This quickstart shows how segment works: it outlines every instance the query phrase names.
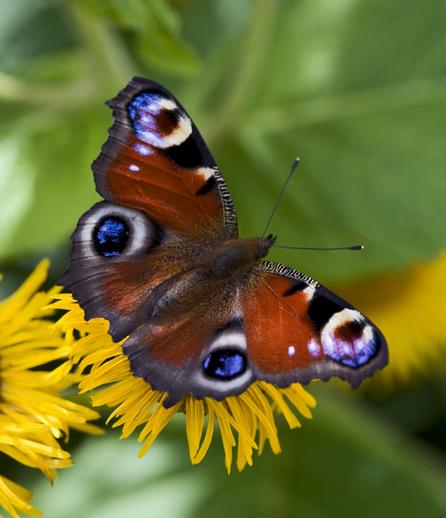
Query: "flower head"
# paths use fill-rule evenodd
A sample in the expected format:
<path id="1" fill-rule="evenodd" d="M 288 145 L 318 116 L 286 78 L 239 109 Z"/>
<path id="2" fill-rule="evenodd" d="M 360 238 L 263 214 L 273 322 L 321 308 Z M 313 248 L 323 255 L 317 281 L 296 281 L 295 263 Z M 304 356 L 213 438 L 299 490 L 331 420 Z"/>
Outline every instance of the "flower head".
<path id="1" fill-rule="evenodd" d="M 305 418 L 312 418 L 310 408 L 315 407 L 316 401 L 301 385 L 296 383 L 283 390 L 266 382 L 255 382 L 242 394 L 219 401 L 206 397 L 200 400 L 189 395 L 168 409 L 163 405 L 168 393 L 153 390 L 149 384 L 141 378 L 133 375 L 128 358 L 123 352 L 121 346 L 123 342 L 114 343 L 108 333 L 109 323 L 103 319 L 93 319 L 85 321 L 83 311 L 70 294 L 58 294 L 52 307 L 67 311 L 58 323 L 68 337 L 72 337 L 73 359 L 82 373 L 86 372 L 79 388 L 84 392 L 104 387 L 93 396 L 93 406 L 106 405 L 114 409 L 108 418 L 108 422 L 114 420 L 113 427 L 122 427 L 122 437 L 127 438 L 139 427 L 138 441 L 142 443 L 140 457 L 145 454 L 158 436 L 176 413 L 181 412 L 185 414 L 186 432 L 191 462 L 197 464 L 203 460 L 211 443 L 217 423 L 219 428 L 224 451 L 226 469 L 230 471 L 233 459 L 233 447 L 237 446 L 236 466 L 240 470 L 251 463 L 254 450 L 261 453 L 267 441 L 274 453 L 280 453 L 280 446 L 274 413 L 281 413 L 291 428 L 302 426 L 295 414 L 296 409 Z M 74 340 L 75 332 L 80 333 L 81 338 Z"/>
<path id="2" fill-rule="evenodd" d="M 96 433 L 100 430 L 87 422 L 92 419 L 96 419 L 99 415 L 94 411 L 61 397 L 60 391 L 78 382 L 78 377 L 70 373 L 73 364 L 69 361 L 70 347 L 59 330 L 51 330 L 49 317 L 53 316 L 54 310 L 44 308 L 60 289 L 55 287 L 47 292 L 36 292 L 47 277 L 48 261 L 42 261 L 31 275 L 15 293 L 0 303 L 0 452 L 29 467 L 36 468 L 46 475 L 52 483 L 56 477 L 56 469 L 68 467 L 71 463 L 70 454 L 60 446 L 58 439 L 67 440 L 70 428 Z M 31 492 L 0 475 L 0 506 L 16 518 L 19 512 L 35 515 L 40 513 L 29 504 Z M 59 362 L 58 366 L 52 370 L 41 369 L 51 362 Z"/>
<path id="3" fill-rule="evenodd" d="M 349 300 L 359 307 L 381 328 L 389 343 L 389 366 L 377 374 L 371 382 L 374 386 L 391 388 L 397 385 L 410 383 L 431 372 L 438 366 L 443 364 L 446 357 L 446 305 L 444 299 L 446 288 L 446 251 L 433 260 L 416 264 L 407 270 L 398 274 L 386 273 L 361 280 L 339 287 L 339 292 Z"/>

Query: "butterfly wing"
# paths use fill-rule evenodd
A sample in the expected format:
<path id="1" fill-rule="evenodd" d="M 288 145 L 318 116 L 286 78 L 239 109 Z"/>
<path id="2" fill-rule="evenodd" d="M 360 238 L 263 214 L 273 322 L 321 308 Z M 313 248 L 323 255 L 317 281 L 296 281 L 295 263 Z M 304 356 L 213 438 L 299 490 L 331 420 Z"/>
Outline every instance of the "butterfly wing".
<path id="1" fill-rule="evenodd" d="M 178 100 L 162 86 L 150 80 L 136 77 L 107 104 L 112 108 L 115 121 L 109 132 L 109 137 L 93 167 L 97 190 L 108 201 L 143 211 L 156 221 L 178 234 L 196 238 L 213 240 L 217 236 L 229 238 L 237 236 L 237 219 L 233 203 L 223 178 L 205 143 L 198 130 Z"/>
<path id="2" fill-rule="evenodd" d="M 242 291 L 243 320 L 250 366 L 257 377 L 284 387 L 293 382 L 306 383 L 314 379 L 326 380 L 333 376 L 346 380 L 354 387 L 358 387 L 362 380 L 387 364 L 388 356 L 386 341 L 376 326 L 362 314 L 345 301 L 309 277 L 286 266 L 265 261 L 257 268 L 254 282 Z"/>
<path id="3" fill-rule="evenodd" d="M 113 109 L 114 123 L 109 132 L 109 137 L 93 167 L 96 189 L 107 200 L 97 204 L 81 217 L 72 238 L 71 263 L 60 282 L 69 289 L 85 311 L 87 318 L 103 317 L 110 321 L 110 332 L 115 340 L 122 339 L 148 319 L 150 302 L 159 286 L 175 275 L 192 267 L 196 258 L 219 241 L 237 235 L 237 218 L 230 195 L 217 166 L 197 129 L 181 105 L 166 89 L 154 82 L 135 77 L 109 104 Z"/>

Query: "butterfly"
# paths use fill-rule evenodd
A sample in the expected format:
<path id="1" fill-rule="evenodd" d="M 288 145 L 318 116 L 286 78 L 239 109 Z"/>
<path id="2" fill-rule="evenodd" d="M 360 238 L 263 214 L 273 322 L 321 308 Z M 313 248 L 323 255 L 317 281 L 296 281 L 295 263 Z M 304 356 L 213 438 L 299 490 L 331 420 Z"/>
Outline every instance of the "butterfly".
<path id="1" fill-rule="evenodd" d="M 81 217 L 73 234 L 70 264 L 61 281 L 72 293 L 84 310 L 86 318 L 102 317 L 109 321 L 109 333 L 116 342 L 125 338 L 122 348 L 129 360 L 133 374 L 146 380 L 153 389 L 169 393 L 163 404 L 167 407 L 189 394 L 197 398 L 209 397 L 219 400 L 241 393 L 256 380 L 263 380 L 284 388 L 294 382 L 307 383 L 314 379 L 326 380 L 334 376 L 348 381 L 354 388 L 388 362 L 386 340 L 376 326 L 355 308 L 310 277 L 287 266 L 264 260 L 275 239 L 271 236 L 245 239 L 238 236 L 236 211 L 225 181 L 198 130 L 178 100 L 160 84 L 136 76 L 107 104 L 113 109 L 114 123 L 99 156 L 92 166 L 97 191 L 104 198 Z"/>

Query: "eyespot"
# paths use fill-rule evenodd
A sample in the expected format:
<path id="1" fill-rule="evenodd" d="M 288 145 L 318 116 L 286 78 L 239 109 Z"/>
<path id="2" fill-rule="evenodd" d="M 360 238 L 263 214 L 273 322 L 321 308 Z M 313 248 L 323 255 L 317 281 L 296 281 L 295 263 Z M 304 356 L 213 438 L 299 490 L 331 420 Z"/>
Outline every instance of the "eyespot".
<path id="1" fill-rule="evenodd" d="M 221 349 L 210 352 L 203 362 L 203 369 L 206 375 L 210 377 L 222 380 L 230 380 L 243 374 L 247 368 L 247 360 L 244 354 L 237 350 L 233 349 Z"/>
<path id="2" fill-rule="evenodd" d="M 93 235 L 94 246 L 98 254 L 107 257 L 119 256 L 126 248 L 129 238 L 130 231 L 126 222 L 124 219 L 118 216 L 106 216 L 99 221 L 94 230 Z"/>
<path id="3" fill-rule="evenodd" d="M 363 315 L 354 309 L 345 308 L 332 316 L 322 330 L 321 336 L 321 340 L 325 355 L 334 361 L 350 368 L 356 369 L 369 362 L 378 353 L 379 339 L 376 332 L 371 325 L 367 323 Z"/>
<path id="4" fill-rule="evenodd" d="M 144 254 L 152 247 L 158 232 L 153 222 L 142 212 L 106 202 L 100 202 L 81 217 L 73 241 L 76 254 L 89 257 L 94 256 L 108 261 L 118 257 L 134 255 L 139 253 Z"/>

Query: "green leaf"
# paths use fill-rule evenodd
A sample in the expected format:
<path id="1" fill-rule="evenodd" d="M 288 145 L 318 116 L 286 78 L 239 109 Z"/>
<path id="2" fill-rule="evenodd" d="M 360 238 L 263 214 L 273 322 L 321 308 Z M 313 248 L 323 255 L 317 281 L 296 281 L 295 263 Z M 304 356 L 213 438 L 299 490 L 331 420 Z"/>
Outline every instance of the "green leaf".
<path id="1" fill-rule="evenodd" d="M 30 3 L 26 0 L 2 0 L 2 15 L 0 19 L 0 68 L 2 72 L 27 73 L 27 66 L 32 60 L 47 56 L 54 52 L 60 53 L 72 47 L 75 41 L 75 32 L 66 19 L 63 7 L 52 0 L 39 0 Z"/>
<path id="2" fill-rule="evenodd" d="M 123 1 L 117 0 L 82 0 L 82 4 L 97 16 L 101 17 L 106 20 L 112 20 L 121 31 L 126 40 L 129 47 L 138 57 L 142 63 L 147 63 L 158 69 L 178 75 L 193 75 L 198 72 L 200 65 L 199 61 L 194 52 L 180 38 L 181 21 L 175 11 L 166 0 L 153 0 L 149 2 L 142 0 Z"/>
<path id="3" fill-rule="evenodd" d="M 4 159 L 4 172 L 0 179 L 0 220 L 8 222 L 0 244 L 0 256 L 7 257 L 28 252 L 38 248 L 48 247 L 67 239 L 69 233 L 75 226 L 80 214 L 89 208 L 98 197 L 95 191 L 90 164 L 106 134 L 107 120 L 104 116 L 107 111 L 103 108 L 99 110 L 81 110 L 69 116 L 62 112 L 51 114 L 34 114 L 35 127 L 30 131 L 24 130 L 3 141 L 0 150 Z M 44 124 L 42 128 L 40 117 L 44 117 Z M 79 144 L 79 134 L 83 136 Z"/>
<path id="4" fill-rule="evenodd" d="M 379 422 L 374 414 L 361 409 L 359 402 L 333 392 L 333 386 L 320 390 L 314 421 L 305 421 L 301 430 L 281 430 L 282 454 L 275 456 L 269 450 L 254 459 L 254 466 L 241 473 L 225 474 L 221 444 L 216 436 L 208 456 L 201 465 L 193 467 L 188 464 L 184 432 L 184 417 L 180 415 L 167 434 L 163 433 L 147 456 L 137 460 L 138 447 L 134 439 L 118 442 L 115 434 L 87 440 L 78 451 L 74 452 L 75 466 L 61 473 L 54 489 L 43 479 L 35 488 L 35 504 L 43 510 L 47 518 L 63 516 L 68 517 L 101 518 L 111 516 L 129 516 L 186 517 L 199 516 L 226 517 L 229 511 L 232 517 L 310 516 L 314 518 L 343 517 L 393 517 L 397 514 L 408 518 L 421 516 L 440 517 L 446 512 L 446 498 L 443 490 L 446 479 L 444 469 L 434 465 L 430 452 L 413 443 L 396 429 Z"/>
<path id="5" fill-rule="evenodd" d="M 193 473 L 184 469 L 184 463 L 171 448 L 172 444 L 158 443 L 151 452 L 150 458 L 138 459 L 137 454 L 139 447 L 135 440 L 119 442 L 116 432 L 101 438 L 93 438 L 86 441 L 76 453 L 75 467 L 59 473 L 57 484 L 57 494 L 47 481 L 40 478 L 36 484 L 34 503 L 42 509 L 47 518 L 63 517 L 70 518 L 86 517 L 93 518 L 119 516 L 174 516 L 179 518 L 188 515 L 200 497 L 200 487 L 204 482 L 204 474 L 197 470 Z M 174 496 L 171 492 L 176 487 Z"/>

